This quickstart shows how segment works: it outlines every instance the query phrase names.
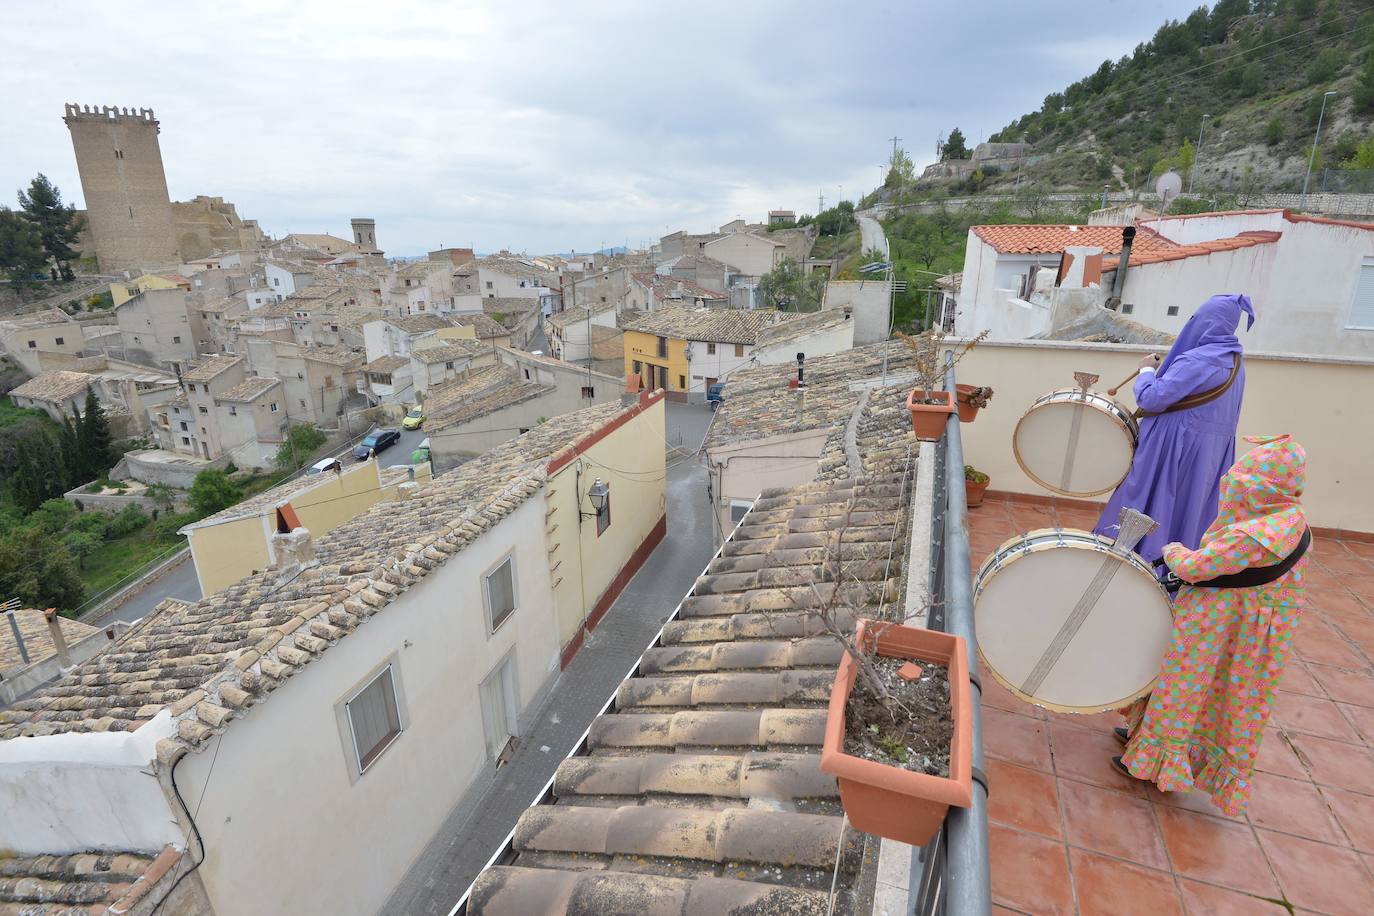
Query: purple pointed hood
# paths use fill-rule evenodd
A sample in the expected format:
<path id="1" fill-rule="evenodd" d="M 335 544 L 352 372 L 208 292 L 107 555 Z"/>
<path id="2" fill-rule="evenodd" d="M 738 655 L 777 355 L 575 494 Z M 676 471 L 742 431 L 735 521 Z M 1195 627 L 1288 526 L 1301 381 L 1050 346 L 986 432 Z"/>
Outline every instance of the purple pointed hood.
<path id="1" fill-rule="evenodd" d="M 1246 331 L 1253 326 L 1255 315 L 1250 298 L 1243 294 L 1223 294 L 1214 296 L 1201 305 L 1185 325 L 1158 370 L 1161 376 L 1166 373 L 1173 361 L 1186 352 L 1194 359 L 1230 370 L 1232 363 L 1232 354 L 1244 351 L 1236 335 L 1242 313 L 1248 316 Z"/>

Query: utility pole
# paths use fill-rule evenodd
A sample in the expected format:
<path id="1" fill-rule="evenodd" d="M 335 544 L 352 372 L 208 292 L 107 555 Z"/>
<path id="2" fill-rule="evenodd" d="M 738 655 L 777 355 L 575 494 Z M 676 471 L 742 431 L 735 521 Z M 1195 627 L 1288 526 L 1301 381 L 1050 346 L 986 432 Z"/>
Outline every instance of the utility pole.
<path id="1" fill-rule="evenodd" d="M 1205 121 L 1212 116 L 1209 114 L 1203 114 L 1200 122 L 1198 142 L 1195 152 L 1194 161 L 1190 169 L 1189 176 L 1188 193 L 1192 194 L 1194 177 L 1199 159 L 1203 140 L 1203 130 L 1205 126 Z"/>
<path id="2" fill-rule="evenodd" d="M 894 137 L 890 138 L 893 144 L 893 153 L 892 160 L 895 164 L 898 148 L 898 144 L 902 138 L 894 135 Z"/>
<path id="3" fill-rule="evenodd" d="M 818 194 L 818 208 L 817 212 L 818 214 L 824 211 L 824 195 L 822 190 Z"/>
<path id="4" fill-rule="evenodd" d="M 1301 205 L 1305 207 L 1309 183 L 1318 145 L 1327 97 L 1338 93 L 1334 91 L 1328 91 L 1324 93 L 1318 121 L 1303 187 Z"/>

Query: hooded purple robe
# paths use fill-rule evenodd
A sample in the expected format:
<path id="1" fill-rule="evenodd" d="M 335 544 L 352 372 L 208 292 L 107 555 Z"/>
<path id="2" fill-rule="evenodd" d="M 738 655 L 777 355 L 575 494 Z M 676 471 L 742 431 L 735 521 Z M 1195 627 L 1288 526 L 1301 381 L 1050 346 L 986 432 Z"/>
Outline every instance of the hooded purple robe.
<path id="1" fill-rule="evenodd" d="M 1128 475 L 1117 488 L 1093 532 L 1115 538 L 1121 508 L 1135 508 L 1159 523 L 1159 527 L 1141 541 L 1135 550 L 1151 563 L 1161 557 L 1164 545 L 1176 541 L 1193 551 L 1218 513 L 1219 481 L 1234 462 L 1235 439 L 1243 395 L 1245 374 L 1242 366 L 1233 385 L 1221 397 L 1201 406 L 1141 419 L 1138 445 Z M 1142 373 L 1132 389 L 1139 408 L 1156 414 L 1184 398 L 1216 387 L 1227 380 L 1233 365 L 1233 355 L 1243 352 L 1236 334 L 1242 312 L 1248 315 L 1247 331 L 1256 318 L 1249 298 L 1242 294 L 1214 295 L 1189 319 L 1156 373 Z"/>

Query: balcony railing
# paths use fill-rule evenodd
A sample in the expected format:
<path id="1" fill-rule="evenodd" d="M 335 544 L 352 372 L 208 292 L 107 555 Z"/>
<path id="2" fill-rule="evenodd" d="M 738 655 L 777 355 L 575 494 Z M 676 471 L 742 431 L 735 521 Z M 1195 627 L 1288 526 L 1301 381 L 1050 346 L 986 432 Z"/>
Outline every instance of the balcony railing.
<path id="1" fill-rule="evenodd" d="M 987 803 L 987 778 L 985 774 L 980 700 L 982 693 L 974 631 L 970 555 L 964 482 L 964 462 L 958 415 L 949 417 L 945 435 L 936 445 L 935 493 L 931 535 L 931 579 L 932 607 L 929 626 L 965 637 L 973 698 L 973 805 L 969 808 L 951 808 L 945 823 L 932 841 L 913 855 L 908 912 L 914 916 L 990 916 L 991 904 Z M 957 390 L 953 366 L 946 372 L 947 391 Z"/>

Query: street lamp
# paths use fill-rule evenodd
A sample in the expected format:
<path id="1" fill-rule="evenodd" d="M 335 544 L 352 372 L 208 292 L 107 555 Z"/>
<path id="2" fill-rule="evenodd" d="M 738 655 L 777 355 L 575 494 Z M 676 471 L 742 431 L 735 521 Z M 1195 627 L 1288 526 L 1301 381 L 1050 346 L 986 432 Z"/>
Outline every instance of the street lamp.
<path id="1" fill-rule="evenodd" d="M 598 476 L 587 492 L 588 500 L 595 511 L 590 513 L 582 512 L 579 508 L 579 516 L 583 518 L 598 518 L 605 509 L 609 498 L 609 487 Z"/>
<path id="2" fill-rule="evenodd" d="M 1302 196 L 1302 206 L 1305 207 L 1307 193 L 1320 135 L 1327 97 L 1338 93 L 1333 90 L 1324 93 L 1318 122 L 1304 182 Z"/>
<path id="3" fill-rule="evenodd" d="M 1203 132 L 1205 125 L 1205 121 L 1210 118 L 1210 114 L 1203 114 L 1200 122 L 1198 143 L 1195 152 L 1194 162 L 1190 171 L 1189 178 L 1188 193 L 1191 195 L 1193 188 L 1193 179 L 1200 155 L 1203 139 Z"/>

